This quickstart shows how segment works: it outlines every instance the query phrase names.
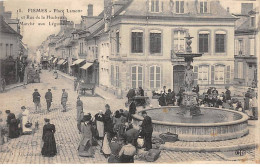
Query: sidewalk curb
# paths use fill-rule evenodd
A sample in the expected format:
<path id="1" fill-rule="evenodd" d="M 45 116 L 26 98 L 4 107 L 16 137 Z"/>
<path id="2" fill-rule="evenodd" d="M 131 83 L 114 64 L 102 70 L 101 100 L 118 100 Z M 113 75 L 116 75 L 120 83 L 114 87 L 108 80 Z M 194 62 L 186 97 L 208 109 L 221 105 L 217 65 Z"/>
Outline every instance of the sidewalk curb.
<path id="1" fill-rule="evenodd" d="M 5 91 L 3 92 L 0 92 L 1 93 L 5 93 L 7 91 L 9 91 L 16 88 L 21 87 L 24 85 L 22 84 L 19 84 L 5 88 Z"/>
<path id="2" fill-rule="evenodd" d="M 74 81 L 75 77 L 71 76 L 67 76 L 67 74 L 63 74 L 62 72 L 58 71 L 56 72 L 63 77 L 72 81 Z M 95 90 L 95 94 L 96 94 L 102 98 L 102 99 L 107 100 L 110 98 L 107 98 L 96 91 Z M 95 88 L 99 88 L 99 89 L 101 88 L 97 87 Z"/>

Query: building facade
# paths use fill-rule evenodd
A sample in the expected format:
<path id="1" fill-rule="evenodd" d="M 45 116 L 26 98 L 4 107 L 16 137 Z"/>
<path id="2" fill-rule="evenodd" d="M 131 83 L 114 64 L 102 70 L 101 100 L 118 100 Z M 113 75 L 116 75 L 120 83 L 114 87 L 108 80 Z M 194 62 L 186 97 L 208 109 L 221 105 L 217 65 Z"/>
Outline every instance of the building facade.
<path id="1" fill-rule="evenodd" d="M 235 40 L 235 84 L 247 87 L 257 87 L 257 81 L 258 83 L 257 74 L 257 65 L 259 54 L 259 12 L 257 8 L 253 8 L 253 4 L 242 4 L 241 10 L 242 8 L 241 14 L 239 14 L 235 15 L 240 18 L 236 21 Z"/>
<path id="2" fill-rule="evenodd" d="M 199 84 L 202 90 L 211 86 L 222 88 L 233 83 L 234 63 L 234 30 L 236 18 L 231 15 L 222 7 L 218 1 L 171 1 L 163 0 L 155 1 L 151 0 L 147 1 L 142 1 L 134 0 L 132 1 L 119 1 L 112 3 L 112 16 L 108 23 L 109 23 L 110 38 L 116 40 L 111 40 L 111 48 L 110 60 L 111 64 L 110 77 L 111 86 L 117 89 L 121 89 L 124 91 L 134 88 L 142 87 L 146 90 L 160 90 L 164 86 L 178 92 L 183 85 L 184 81 L 184 60 L 176 57 L 176 53 L 185 52 L 186 45 L 185 38 L 188 34 L 193 37 L 191 46 L 194 53 L 203 53 L 203 56 L 195 59 L 193 63 L 195 75 L 195 84 Z"/>

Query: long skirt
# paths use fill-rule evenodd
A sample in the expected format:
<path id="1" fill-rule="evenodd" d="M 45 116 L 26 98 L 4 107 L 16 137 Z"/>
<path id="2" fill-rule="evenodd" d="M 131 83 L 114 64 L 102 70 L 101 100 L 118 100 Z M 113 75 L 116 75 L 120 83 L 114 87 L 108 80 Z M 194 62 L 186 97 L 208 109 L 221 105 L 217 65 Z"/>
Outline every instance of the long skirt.
<path id="1" fill-rule="evenodd" d="M 56 143 L 54 136 L 54 134 L 50 132 L 51 133 L 46 133 L 46 134 L 43 139 L 44 144 L 43 145 L 41 152 L 42 155 L 48 157 L 52 157 L 56 155 L 57 154 Z"/>
<path id="2" fill-rule="evenodd" d="M 103 139 L 104 135 L 104 123 L 100 121 L 96 121 L 98 133 L 99 137 L 102 137 Z"/>
<path id="3" fill-rule="evenodd" d="M 83 138 L 80 143 L 78 148 L 78 152 L 79 156 L 86 157 L 93 157 L 94 155 L 94 151 L 92 147 L 92 143 L 91 139 L 87 138 Z"/>
<path id="4" fill-rule="evenodd" d="M 106 133 L 104 138 L 102 146 L 102 150 L 105 155 L 110 155 L 111 154 L 111 150 L 109 144 L 108 137 L 107 133 Z"/>

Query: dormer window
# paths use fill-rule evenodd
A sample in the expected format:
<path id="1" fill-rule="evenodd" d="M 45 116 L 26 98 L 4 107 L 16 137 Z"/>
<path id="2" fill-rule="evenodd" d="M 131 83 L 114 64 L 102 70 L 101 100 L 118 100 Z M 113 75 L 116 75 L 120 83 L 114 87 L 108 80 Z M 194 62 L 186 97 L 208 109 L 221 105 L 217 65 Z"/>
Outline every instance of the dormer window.
<path id="1" fill-rule="evenodd" d="M 210 8 L 209 10 L 210 6 L 210 2 L 206 1 L 199 1 L 199 13 L 209 13 L 209 12 Z"/>
<path id="2" fill-rule="evenodd" d="M 163 0 L 149 0 L 149 8 L 150 12 L 157 13 L 164 11 L 163 10 Z"/>
<path id="3" fill-rule="evenodd" d="M 184 1 L 176 1 L 176 13 L 184 13 Z"/>

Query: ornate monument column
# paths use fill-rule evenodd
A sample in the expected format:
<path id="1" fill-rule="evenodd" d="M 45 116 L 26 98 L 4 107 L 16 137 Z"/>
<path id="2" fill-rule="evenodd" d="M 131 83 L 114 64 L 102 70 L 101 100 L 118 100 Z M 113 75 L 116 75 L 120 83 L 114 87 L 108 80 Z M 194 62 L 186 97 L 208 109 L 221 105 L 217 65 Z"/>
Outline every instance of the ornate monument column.
<path id="1" fill-rule="evenodd" d="M 190 109 L 194 106 L 196 106 L 196 100 L 197 94 L 194 92 L 192 92 L 192 88 L 194 83 L 194 76 L 193 69 L 191 65 L 192 62 L 194 57 L 199 57 L 203 55 L 199 53 L 192 53 L 192 49 L 190 45 L 191 45 L 192 41 L 190 40 L 194 37 L 190 37 L 190 35 L 189 34 L 186 38 L 185 36 L 187 46 L 186 48 L 186 52 L 184 53 L 177 53 L 176 56 L 179 57 L 183 57 L 186 63 L 187 63 L 185 71 L 184 86 L 185 84 L 185 91 L 183 94 L 183 98 L 182 105 L 187 108 L 186 111 L 190 110 L 190 114 L 188 115 L 194 115 L 192 111 Z M 188 116 L 187 112 L 184 114 Z M 195 114 L 197 115 L 196 112 Z"/>

